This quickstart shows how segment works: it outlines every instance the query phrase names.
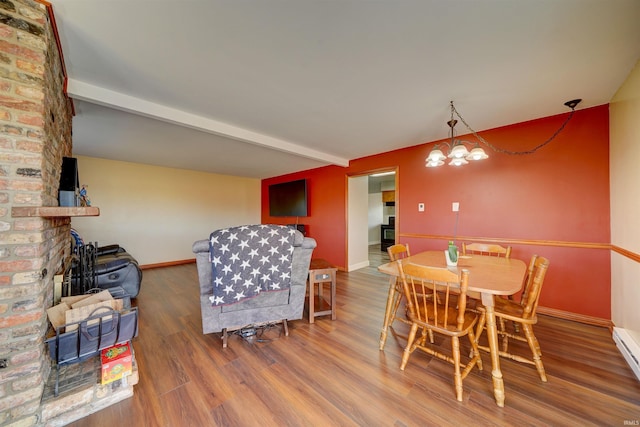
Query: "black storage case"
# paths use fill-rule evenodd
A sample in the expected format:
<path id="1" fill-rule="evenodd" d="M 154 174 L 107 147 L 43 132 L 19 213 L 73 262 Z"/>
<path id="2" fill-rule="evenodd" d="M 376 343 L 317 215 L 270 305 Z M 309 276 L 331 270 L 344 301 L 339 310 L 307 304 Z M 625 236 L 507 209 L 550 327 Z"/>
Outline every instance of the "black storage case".
<path id="1" fill-rule="evenodd" d="M 123 248 L 117 245 L 109 245 L 111 246 L 99 247 L 97 250 L 94 267 L 94 287 L 101 289 L 108 290 L 115 287 L 121 287 L 130 298 L 135 298 L 139 294 L 142 278 L 142 272 L 136 259 L 132 256 Z M 72 287 L 74 290 L 73 294 L 81 294 L 85 292 L 82 288 L 78 274 L 74 271 L 72 277 Z"/>

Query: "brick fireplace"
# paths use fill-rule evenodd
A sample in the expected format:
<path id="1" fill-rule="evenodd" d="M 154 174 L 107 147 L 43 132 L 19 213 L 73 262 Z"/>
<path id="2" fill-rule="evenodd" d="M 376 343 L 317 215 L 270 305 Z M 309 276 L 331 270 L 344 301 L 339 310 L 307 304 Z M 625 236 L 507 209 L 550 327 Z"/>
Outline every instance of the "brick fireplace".
<path id="1" fill-rule="evenodd" d="M 67 401 L 41 403 L 43 391 L 51 370 L 51 362 L 43 341 L 48 327 L 46 309 L 52 305 L 54 275 L 61 273 L 70 255 L 70 217 L 18 217 L 12 214 L 12 208 L 31 206 L 57 206 L 62 157 L 72 155 L 72 129 L 73 103 L 65 94 L 66 74 L 57 35 L 51 4 L 38 0 L 1 0 L 0 5 L 0 425 L 60 425 L 73 420 L 68 416 L 61 419 L 56 407 L 73 407 L 76 418 L 96 409 L 93 388 L 81 391 L 88 397 L 67 397 Z M 80 410 L 76 407 L 78 400 L 89 408 Z"/>

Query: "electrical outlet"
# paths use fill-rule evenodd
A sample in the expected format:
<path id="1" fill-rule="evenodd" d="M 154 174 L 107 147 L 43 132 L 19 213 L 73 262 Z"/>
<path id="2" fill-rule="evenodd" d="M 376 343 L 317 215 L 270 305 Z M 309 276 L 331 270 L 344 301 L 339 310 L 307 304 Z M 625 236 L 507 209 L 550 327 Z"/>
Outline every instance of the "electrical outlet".
<path id="1" fill-rule="evenodd" d="M 452 211 L 454 212 L 458 212 L 459 210 L 459 202 L 453 202 L 452 205 Z"/>
<path id="2" fill-rule="evenodd" d="M 424 212 L 425 210 L 425 204 L 423 203 L 419 203 L 418 206 L 418 211 L 420 212 Z"/>

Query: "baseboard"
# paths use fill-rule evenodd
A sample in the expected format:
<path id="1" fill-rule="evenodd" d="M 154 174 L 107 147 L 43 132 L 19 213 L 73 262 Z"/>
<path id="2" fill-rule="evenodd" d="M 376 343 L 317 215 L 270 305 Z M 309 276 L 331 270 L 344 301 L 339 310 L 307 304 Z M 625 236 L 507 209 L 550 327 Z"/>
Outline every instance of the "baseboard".
<path id="1" fill-rule="evenodd" d="M 189 259 L 174 261 L 160 263 L 152 264 L 140 265 L 141 270 L 157 268 L 173 266 L 195 263 L 195 258 L 191 259 Z"/>
<path id="2" fill-rule="evenodd" d="M 640 379 L 640 347 L 637 342 L 633 339 L 625 329 L 614 327 L 613 338 L 619 350 L 631 368 L 639 381 Z"/>
<path id="3" fill-rule="evenodd" d="M 349 272 L 363 268 L 368 267 L 370 264 L 368 260 L 352 265 L 349 265 L 348 270 Z"/>
<path id="4" fill-rule="evenodd" d="M 610 329 L 613 328 L 613 323 L 611 320 L 564 311 L 556 309 L 544 307 L 537 307 L 537 313 L 546 315 L 558 318 L 577 322 L 591 325 L 605 327 Z"/>

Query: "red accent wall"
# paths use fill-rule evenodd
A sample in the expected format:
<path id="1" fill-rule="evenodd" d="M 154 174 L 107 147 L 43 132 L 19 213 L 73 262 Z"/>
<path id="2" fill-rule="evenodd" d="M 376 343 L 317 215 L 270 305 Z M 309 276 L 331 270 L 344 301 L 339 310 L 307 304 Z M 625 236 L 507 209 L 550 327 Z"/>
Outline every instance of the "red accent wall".
<path id="1" fill-rule="evenodd" d="M 433 146 L 429 143 L 354 160 L 348 168 L 331 166 L 263 180 L 262 185 L 262 221 L 285 224 L 296 220 L 268 217 L 268 184 L 303 178 L 308 180 L 309 216 L 299 220 L 308 225 L 309 235 L 317 240 L 318 246 L 314 254 L 342 267 L 346 265 L 346 235 L 347 219 L 346 206 L 347 176 L 368 173 L 376 169 L 397 167 L 396 235 L 399 242 L 410 243 L 413 252 L 444 247 L 445 241 L 401 236 L 407 234 L 453 236 L 455 227 L 455 215 L 451 210 L 451 202 L 460 202 L 457 236 L 532 241 L 558 242 L 569 246 L 514 244 L 512 256 L 527 261 L 533 253 L 549 258 L 551 262 L 540 302 L 541 306 L 610 320 L 610 250 L 572 247 L 573 243 L 610 244 L 609 189 L 609 125 L 608 104 L 578 111 L 563 131 L 550 143 L 532 155 L 508 155 L 487 149 L 489 160 L 460 167 L 425 168 L 424 161 Z M 544 142 L 559 128 L 569 113 L 516 124 L 481 132 L 482 136 L 493 145 L 508 150 L 528 150 Z M 417 203 L 425 203 L 425 212 L 418 212 Z M 475 140 L 471 134 L 459 139 Z"/>

